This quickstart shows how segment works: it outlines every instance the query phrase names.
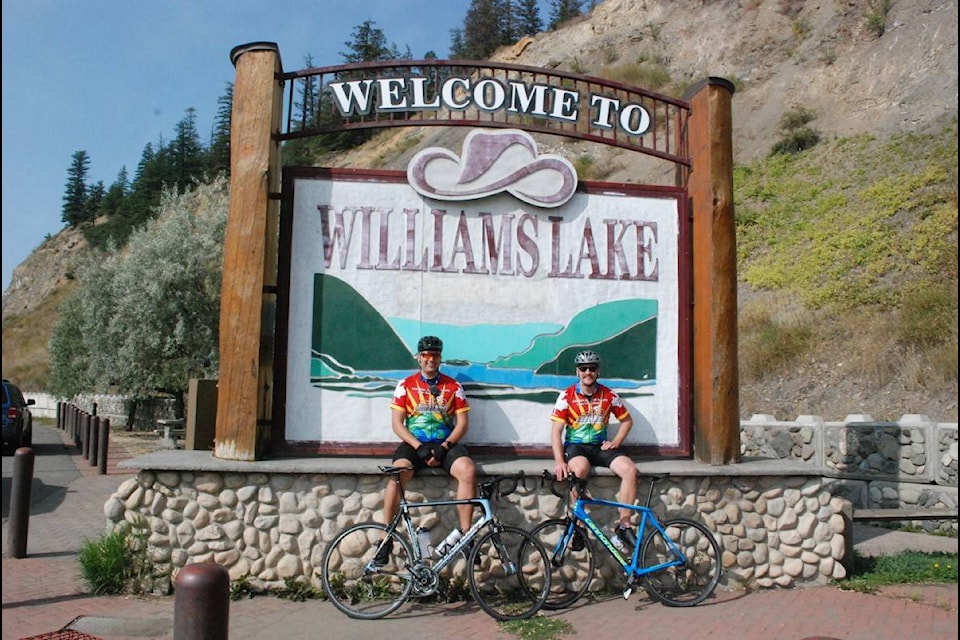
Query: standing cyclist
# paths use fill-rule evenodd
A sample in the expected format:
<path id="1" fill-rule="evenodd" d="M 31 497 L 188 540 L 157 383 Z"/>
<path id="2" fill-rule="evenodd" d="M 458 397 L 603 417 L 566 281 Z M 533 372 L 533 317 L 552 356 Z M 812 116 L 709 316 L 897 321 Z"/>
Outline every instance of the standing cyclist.
<path id="1" fill-rule="evenodd" d="M 393 466 L 406 466 L 409 470 L 399 475 L 403 488 L 416 472 L 427 467 L 441 467 L 458 481 L 457 499 L 475 498 L 476 473 L 475 466 L 465 446 L 460 442 L 467 432 L 469 405 L 462 387 L 455 379 L 439 372 L 443 343 L 437 336 L 424 336 L 419 340 L 417 358 L 420 370 L 404 379 L 397 385 L 391 404 L 392 430 L 403 441 L 394 452 Z M 392 480 L 387 483 L 384 496 L 384 522 L 390 523 L 399 509 L 400 489 Z M 460 532 L 465 532 L 471 527 L 472 505 L 458 505 Z M 389 556 L 392 540 L 380 549 L 374 561 L 378 565 L 385 565 Z"/>
<path id="2" fill-rule="evenodd" d="M 560 393 L 550 417 L 552 424 L 552 448 L 555 461 L 555 477 L 561 480 L 571 473 L 580 478 L 586 478 L 592 465 L 607 467 L 621 478 L 619 501 L 628 504 L 633 504 L 637 494 L 637 468 L 628 456 L 620 450 L 633 424 L 633 419 L 617 393 L 597 382 L 599 376 L 600 356 L 591 350 L 577 353 L 575 360 L 578 382 Z M 621 509 L 615 533 L 629 547 L 636 545 L 636 536 L 630 525 L 631 510 Z M 608 440 L 608 426 L 611 414 L 620 422 L 613 440 Z"/>

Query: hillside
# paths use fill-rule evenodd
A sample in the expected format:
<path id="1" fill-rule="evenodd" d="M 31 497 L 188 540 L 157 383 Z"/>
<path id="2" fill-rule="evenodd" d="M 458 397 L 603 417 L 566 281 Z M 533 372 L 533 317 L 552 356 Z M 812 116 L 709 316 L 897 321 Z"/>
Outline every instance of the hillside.
<path id="1" fill-rule="evenodd" d="M 879 1 L 731 0 L 603 0 L 592 13 L 555 32 L 539 34 L 495 54 L 497 61 L 569 70 L 635 84 L 667 95 L 682 96 L 686 87 L 710 75 L 733 81 L 734 157 L 740 166 L 762 160 L 780 137 L 783 116 L 803 110 L 814 116 L 809 126 L 821 136 L 820 153 L 829 153 L 829 143 L 861 135 L 880 140 L 907 133 L 953 136 L 955 148 L 957 108 L 957 2 L 949 0 L 893 0 L 887 13 L 878 12 Z M 749 256 L 741 259 L 741 351 L 753 344 L 746 327 L 759 310 L 781 318 L 802 315 L 818 336 L 783 365 L 762 372 L 741 366 L 741 416 L 767 412 L 785 420 L 811 413 L 832 421 L 863 412 L 878 420 L 895 420 L 905 413 L 925 414 L 935 420 L 957 422 L 956 333 L 946 347 L 947 376 L 928 370 L 940 353 L 908 351 L 887 339 L 900 309 L 878 305 L 838 312 L 804 306 L 797 296 L 746 283 L 743 273 Z M 71 256 L 83 247 L 82 238 L 66 230 L 46 242 L 15 271 L 10 288 L 3 295 L 3 342 L 28 337 L 38 351 L 4 355 L 3 373 L 21 380 L 27 388 L 43 378 L 45 332 L 49 331 L 55 306 L 69 280 Z M 365 147 L 322 161 L 327 165 L 401 169 L 424 146 L 457 145 L 464 129 L 385 130 Z M 673 169 L 635 153 L 557 138 L 544 141 L 543 146 L 572 158 L 589 158 L 589 178 L 616 182 L 672 183 Z M 953 186 L 953 271 L 941 274 L 953 287 L 955 317 L 956 283 L 956 190 Z M 954 150 L 952 184 L 956 184 L 956 154 Z"/>

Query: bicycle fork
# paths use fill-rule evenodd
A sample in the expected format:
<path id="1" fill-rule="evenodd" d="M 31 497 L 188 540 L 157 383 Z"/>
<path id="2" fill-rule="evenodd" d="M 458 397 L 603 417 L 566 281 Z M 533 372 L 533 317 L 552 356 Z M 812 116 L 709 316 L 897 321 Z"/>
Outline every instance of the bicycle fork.
<path id="1" fill-rule="evenodd" d="M 517 563 L 504 543 L 500 535 L 503 529 L 499 523 L 494 523 L 494 533 L 491 537 L 492 542 L 497 554 L 501 561 L 501 568 L 502 574 L 497 577 L 515 576 L 518 572 L 518 567 Z"/>

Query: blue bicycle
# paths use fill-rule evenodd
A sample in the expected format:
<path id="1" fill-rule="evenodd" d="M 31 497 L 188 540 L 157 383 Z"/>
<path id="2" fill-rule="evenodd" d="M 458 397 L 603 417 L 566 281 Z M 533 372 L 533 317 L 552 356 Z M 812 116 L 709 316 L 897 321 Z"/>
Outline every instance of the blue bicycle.
<path id="1" fill-rule="evenodd" d="M 568 607 L 586 593 L 592 581 L 596 561 L 594 547 L 588 532 L 611 554 L 623 570 L 626 580 L 623 596 L 626 600 L 640 583 L 652 598 L 667 606 L 682 607 L 694 606 L 709 597 L 717 585 L 721 575 L 721 549 L 716 539 L 704 523 L 686 518 L 676 518 L 660 523 L 650 506 L 655 484 L 669 474 L 651 474 L 646 505 L 628 505 L 608 500 L 593 499 L 587 493 L 587 481 L 571 475 L 563 481 L 557 481 L 553 475 L 545 471 L 542 482 L 568 506 L 565 517 L 545 521 L 533 530 L 533 536 L 548 552 L 551 568 L 551 589 L 543 608 L 554 610 Z M 587 512 L 587 508 L 626 508 L 639 513 L 636 548 L 620 551 Z"/>

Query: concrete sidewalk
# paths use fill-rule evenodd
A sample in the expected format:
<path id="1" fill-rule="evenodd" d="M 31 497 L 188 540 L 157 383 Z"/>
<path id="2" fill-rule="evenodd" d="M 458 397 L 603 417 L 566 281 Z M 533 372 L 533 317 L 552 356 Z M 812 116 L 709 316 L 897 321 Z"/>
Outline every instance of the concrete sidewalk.
<path id="1" fill-rule="evenodd" d="M 85 539 L 97 539 L 105 529 L 104 502 L 132 472 L 116 468 L 117 463 L 140 452 L 111 443 L 107 475 L 98 475 L 62 432 L 46 425 L 35 425 L 35 469 L 26 558 L 7 558 L 9 497 L 12 457 L 3 457 L 3 536 L 2 587 L 3 640 L 93 638 L 108 640 L 173 639 L 174 597 L 95 597 L 84 593 L 75 555 Z M 957 638 L 957 584 L 946 586 L 902 586 L 871 595 L 824 587 L 767 590 L 751 593 L 718 591 L 715 597 L 694 608 L 670 608 L 649 601 L 641 591 L 626 601 L 617 596 L 581 602 L 566 611 L 540 613 L 569 623 L 570 633 L 593 640 L 680 633 L 685 637 L 708 637 L 712 640 L 740 640 L 748 638 L 903 640 L 907 638 Z M 475 605 L 468 603 L 427 605 L 412 601 L 384 620 L 361 621 L 348 618 L 325 601 L 294 602 L 267 595 L 229 602 L 229 638 L 236 640 L 250 640 L 271 637 L 361 639 L 388 636 L 395 638 L 515 638 Z M 864 555 L 892 553 L 905 549 L 957 552 L 957 540 L 860 526 L 855 529 L 855 550 Z"/>

